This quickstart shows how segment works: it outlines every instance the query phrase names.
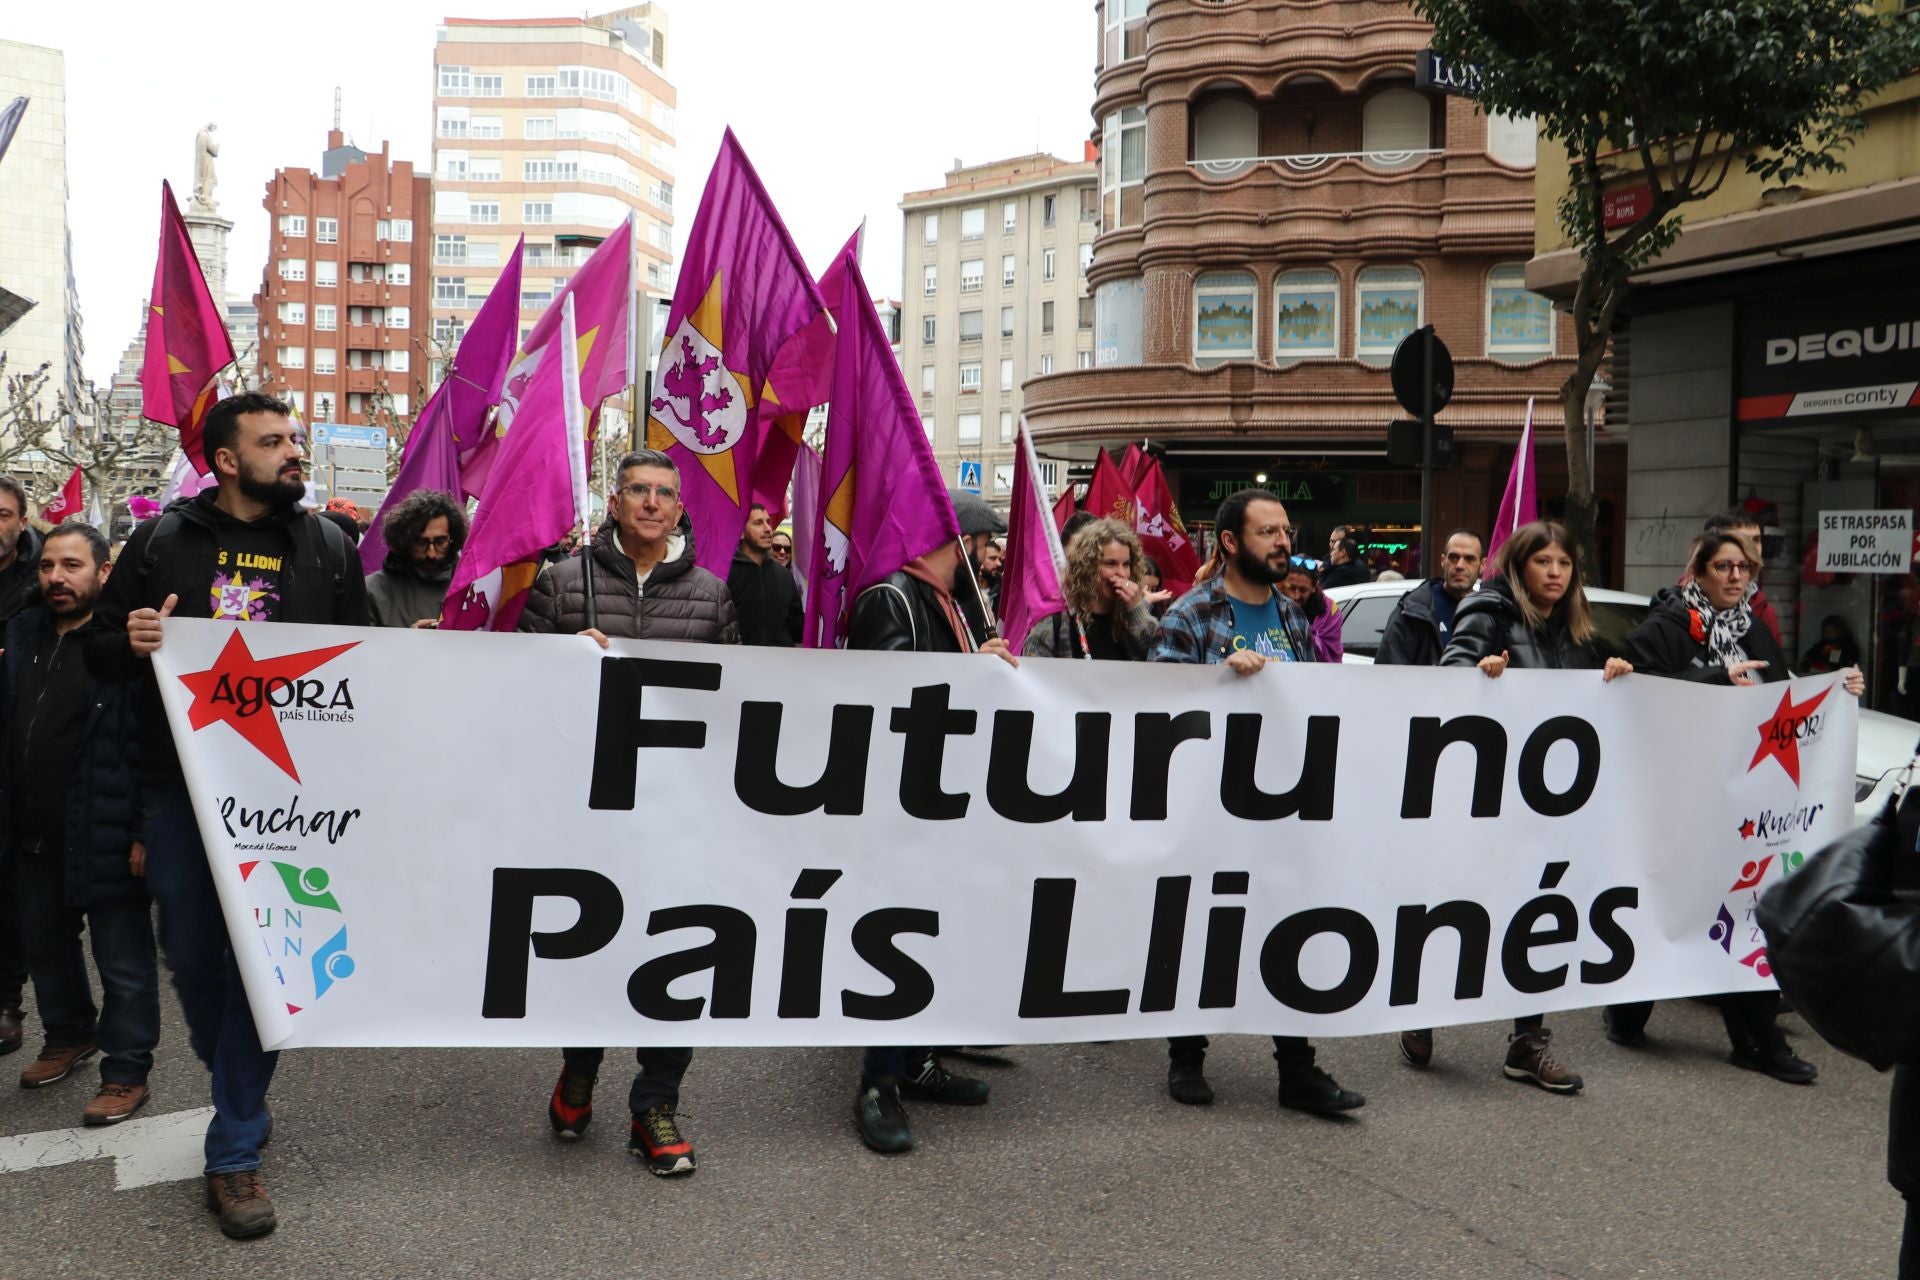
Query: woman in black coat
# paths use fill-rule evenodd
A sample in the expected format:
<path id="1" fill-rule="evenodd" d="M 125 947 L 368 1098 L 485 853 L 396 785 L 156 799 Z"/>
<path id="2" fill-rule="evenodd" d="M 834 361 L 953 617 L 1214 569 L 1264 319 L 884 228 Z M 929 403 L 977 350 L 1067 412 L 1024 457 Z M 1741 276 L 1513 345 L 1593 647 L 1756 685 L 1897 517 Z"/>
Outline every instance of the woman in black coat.
<path id="1" fill-rule="evenodd" d="M 1518 528 L 1501 546 L 1495 561 L 1498 575 L 1458 603 L 1451 636 L 1439 662 L 1442 667 L 1476 667 L 1489 678 L 1497 678 L 1508 668 L 1559 670 L 1599 670 L 1607 682 L 1634 669 L 1623 658 L 1602 654 L 1596 641 L 1572 540 L 1563 526 L 1538 520 Z M 1529 1081 L 1553 1092 L 1574 1093 L 1584 1087 L 1582 1078 L 1555 1060 L 1542 1014 L 1515 1019 L 1504 1072 L 1508 1078 Z M 1426 1066 L 1432 1055 L 1432 1031 L 1407 1031 L 1400 1036 L 1403 1056 L 1415 1066 Z"/>
<path id="2" fill-rule="evenodd" d="M 1757 588 L 1753 550 L 1742 537 L 1724 531 L 1700 535 L 1689 557 L 1689 581 L 1679 587 L 1661 590 L 1648 616 L 1628 638 L 1627 649 L 1637 669 L 1645 673 L 1723 686 L 1743 686 L 1787 680 L 1791 675 L 1785 655 L 1768 627 L 1754 616 L 1750 603 Z M 1731 1046 L 1730 1063 L 1792 1084 L 1811 1083 L 1818 1069 L 1793 1053 L 1777 1025 L 1778 996 L 1773 990 L 1722 995 L 1719 1001 Z M 1627 1047 L 1643 1047 L 1652 1001 L 1610 1007 L 1603 1016 L 1608 1039 Z M 1844 687 L 1857 697 L 1864 689 L 1864 678 L 1857 668 L 1848 671 Z"/>

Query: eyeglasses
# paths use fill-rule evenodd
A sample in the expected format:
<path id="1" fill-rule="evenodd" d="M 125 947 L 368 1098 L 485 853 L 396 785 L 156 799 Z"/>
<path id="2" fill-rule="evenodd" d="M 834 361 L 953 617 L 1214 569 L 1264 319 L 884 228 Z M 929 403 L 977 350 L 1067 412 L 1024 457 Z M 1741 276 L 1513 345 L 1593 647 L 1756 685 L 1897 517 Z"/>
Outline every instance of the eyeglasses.
<path id="1" fill-rule="evenodd" d="M 1722 560 L 1710 563 L 1707 567 L 1717 575 L 1725 577 L 1730 577 L 1737 574 L 1743 576 L 1751 576 L 1754 566 L 1746 561 L 1734 561 Z"/>
<path id="2" fill-rule="evenodd" d="M 790 552 L 792 548 L 791 544 L 777 542 L 772 544 L 771 549 L 776 552 Z"/>
<path id="3" fill-rule="evenodd" d="M 443 551 L 450 547 L 451 541 L 450 536 L 428 537 L 423 537 L 414 538 L 412 545 L 416 550 L 424 550 Z"/>
<path id="4" fill-rule="evenodd" d="M 1289 563 L 1291 567 L 1300 568 L 1318 572 L 1323 562 L 1315 558 L 1299 555 L 1290 556 Z"/>
<path id="5" fill-rule="evenodd" d="M 1248 533 L 1252 536 L 1264 538 L 1273 538 L 1283 534 L 1290 543 L 1298 537 L 1299 529 L 1294 526 L 1261 526 L 1261 527 L 1249 529 Z"/>
<path id="6" fill-rule="evenodd" d="M 636 501 L 646 501 L 651 495 L 662 503 L 671 503 L 677 499 L 677 491 L 674 486 L 664 484 L 654 485 L 635 483 L 622 487 L 620 492 Z"/>

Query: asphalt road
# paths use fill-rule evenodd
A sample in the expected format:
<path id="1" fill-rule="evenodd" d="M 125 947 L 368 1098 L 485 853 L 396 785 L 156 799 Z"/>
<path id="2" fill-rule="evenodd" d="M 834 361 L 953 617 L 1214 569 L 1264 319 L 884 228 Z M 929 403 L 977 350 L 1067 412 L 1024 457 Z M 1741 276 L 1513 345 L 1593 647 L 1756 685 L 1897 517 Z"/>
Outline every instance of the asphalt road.
<path id="1" fill-rule="evenodd" d="M 261 1241 L 226 1242 L 201 1204 L 197 1179 L 116 1190 L 112 1159 L 0 1173 L 0 1277 L 781 1276 L 1261 1276 L 1351 1278 L 1699 1277 L 1714 1280 L 1893 1276 L 1902 1206 L 1883 1178 L 1886 1078 L 1824 1046 L 1789 1018 L 1799 1049 L 1823 1068 L 1818 1084 L 1798 1089 L 1728 1067 L 1717 1014 L 1684 1001 L 1656 1011 L 1650 1049 L 1633 1053 L 1605 1043 L 1593 1012 L 1555 1016 L 1557 1048 L 1590 1082 L 1583 1097 L 1552 1096 L 1501 1077 L 1502 1027 L 1443 1029 L 1432 1069 L 1405 1067 L 1389 1037 L 1323 1042 L 1322 1061 L 1372 1102 L 1354 1121 L 1325 1121 L 1278 1109 L 1266 1042 L 1242 1036 L 1216 1042 L 1209 1069 L 1220 1099 L 1210 1108 L 1179 1107 L 1164 1095 L 1164 1051 L 1157 1042 L 1013 1048 L 986 1108 L 914 1107 L 918 1149 L 886 1159 L 860 1146 L 849 1118 L 857 1054 L 849 1050 L 729 1050 L 698 1053 L 681 1104 L 701 1165 L 692 1178 L 657 1180 L 624 1153 L 624 1076 L 610 1054 L 593 1129 L 581 1144 L 556 1144 L 543 1116 L 559 1055 L 542 1051 L 304 1051 L 284 1056 L 273 1095 L 277 1131 L 265 1167 L 282 1226 Z M 49 1089 L 0 1093 L 7 1135 L 74 1125 L 94 1082 L 90 1071 Z M 172 997 L 148 1117 L 206 1106 L 205 1073 L 187 1054 Z"/>

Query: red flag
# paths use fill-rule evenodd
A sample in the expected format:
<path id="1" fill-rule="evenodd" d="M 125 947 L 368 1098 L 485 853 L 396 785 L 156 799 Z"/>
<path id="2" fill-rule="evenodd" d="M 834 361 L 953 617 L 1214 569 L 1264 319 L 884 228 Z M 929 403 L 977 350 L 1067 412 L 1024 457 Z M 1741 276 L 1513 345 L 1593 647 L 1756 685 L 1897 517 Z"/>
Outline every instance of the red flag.
<path id="1" fill-rule="evenodd" d="M 1155 560 L 1161 570 L 1162 586 L 1178 596 L 1190 589 L 1200 570 L 1198 554 L 1184 527 L 1160 461 L 1149 457 L 1137 494 L 1137 516 L 1135 527 L 1146 553 Z"/>
<path id="2" fill-rule="evenodd" d="M 1122 479 L 1129 489 L 1137 492 L 1146 476 L 1148 467 L 1155 460 L 1136 443 L 1129 442 L 1118 467 Z"/>
<path id="3" fill-rule="evenodd" d="M 1079 509 L 1075 495 L 1077 486 L 1069 480 L 1063 487 L 1053 507 L 1052 513 L 1057 532 L 1063 532 L 1068 521 Z"/>
<path id="4" fill-rule="evenodd" d="M 1117 519 L 1131 527 L 1136 523 L 1135 518 L 1137 509 L 1134 486 L 1127 484 L 1105 448 L 1097 452 L 1095 468 L 1091 479 L 1084 509 L 1097 517 Z"/>
<path id="5" fill-rule="evenodd" d="M 51 524 L 57 524 L 66 519 L 79 516 L 82 511 L 82 469 L 76 466 L 58 495 L 42 507 L 42 519 Z"/>
<path id="6" fill-rule="evenodd" d="M 203 465 L 201 432 L 205 414 L 215 401 L 216 378 L 236 359 L 228 334 L 213 300 L 169 185 L 163 181 L 161 230 L 145 337 L 145 360 L 142 373 L 143 415 L 153 421 L 176 427 L 180 433 L 180 448 L 197 472 Z"/>

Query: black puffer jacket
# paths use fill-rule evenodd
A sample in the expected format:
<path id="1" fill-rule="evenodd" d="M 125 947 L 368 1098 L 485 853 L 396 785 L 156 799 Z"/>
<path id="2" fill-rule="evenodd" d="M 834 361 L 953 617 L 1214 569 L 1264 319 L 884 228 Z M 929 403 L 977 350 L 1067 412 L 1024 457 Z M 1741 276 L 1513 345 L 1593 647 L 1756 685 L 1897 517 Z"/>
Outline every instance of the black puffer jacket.
<path id="1" fill-rule="evenodd" d="M 1655 594 L 1649 614 L 1626 640 L 1627 656 L 1639 672 L 1713 684 L 1732 685 L 1725 666 L 1714 662 L 1706 641 L 1693 639 L 1693 615 L 1679 588 L 1668 587 Z M 1789 663 L 1772 633 L 1757 613 L 1740 645 L 1749 658 L 1767 662 L 1767 666 L 1753 674 L 1762 684 L 1789 679 Z"/>
<path id="2" fill-rule="evenodd" d="M 130 684 L 89 681 L 91 687 L 77 765 L 67 779 L 64 808 L 65 850 L 64 881 L 67 905 L 82 909 L 104 901 L 145 896 L 144 882 L 132 876 L 129 863 L 130 844 L 140 836 L 139 725 L 135 687 Z M 4 656 L 0 658 L 0 718 L 13 712 L 20 668 L 57 642 L 44 609 L 33 606 L 15 617 L 5 628 Z M 12 749 L 0 750 L 0 855 L 0 873 L 9 875 L 15 791 Z M 71 633 L 66 642 L 78 641 L 78 633 Z M 7 723 L 8 735 L 17 729 Z"/>
<path id="3" fill-rule="evenodd" d="M 1443 579 L 1435 578 L 1423 582 L 1402 594 L 1384 626 L 1375 658 L 1375 665 L 1435 666 L 1439 664 L 1446 645 L 1433 606 L 1432 590 L 1435 584 L 1443 584 Z"/>
<path id="4" fill-rule="evenodd" d="M 675 535 L 669 540 L 670 556 L 655 566 L 643 587 L 638 581 L 634 562 L 618 547 L 616 526 L 606 525 L 596 535 L 591 547 L 598 629 L 609 637 L 734 644 L 741 643 L 733 602 L 724 581 L 695 565 L 691 539 Z M 545 566 L 534 582 L 517 625 L 520 632 L 574 634 L 586 628 L 583 566 L 590 562 L 585 553 Z M 678 554 L 670 550 L 678 542 Z"/>
<path id="5" fill-rule="evenodd" d="M 1606 656 L 1592 640 L 1578 644 L 1571 639 L 1560 609 L 1550 616 L 1537 631 L 1528 629 L 1506 579 L 1495 577 L 1457 605 L 1452 637 L 1440 660 L 1442 667 L 1472 667 L 1487 657 L 1507 653 L 1509 667 L 1521 669 L 1568 670 L 1595 669 L 1603 667 Z"/>

